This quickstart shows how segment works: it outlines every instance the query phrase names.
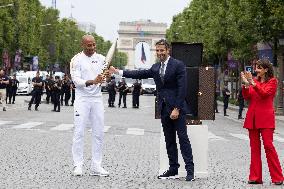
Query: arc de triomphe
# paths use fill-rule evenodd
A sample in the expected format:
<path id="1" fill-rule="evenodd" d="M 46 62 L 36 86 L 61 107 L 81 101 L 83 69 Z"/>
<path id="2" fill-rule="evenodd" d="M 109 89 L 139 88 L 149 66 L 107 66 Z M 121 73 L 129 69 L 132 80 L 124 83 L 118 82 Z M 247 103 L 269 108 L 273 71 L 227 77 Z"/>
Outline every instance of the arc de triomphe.
<path id="1" fill-rule="evenodd" d="M 123 52 L 127 54 L 128 58 L 128 62 L 124 69 L 143 69 L 150 68 L 153 63 L 155 63 L 156 58 L 155 53 L 155 44 L 159 39 L 165 38 L 167 26 L 167 24 L 163 23 L 155 23 L 150 20 L 139 20 L 141 21 L 127 22 L 120 22 L 119 26 L 118 35 L 119 33 L 118 41 L 118 45 L 117 47 L 119 52 Z"/>

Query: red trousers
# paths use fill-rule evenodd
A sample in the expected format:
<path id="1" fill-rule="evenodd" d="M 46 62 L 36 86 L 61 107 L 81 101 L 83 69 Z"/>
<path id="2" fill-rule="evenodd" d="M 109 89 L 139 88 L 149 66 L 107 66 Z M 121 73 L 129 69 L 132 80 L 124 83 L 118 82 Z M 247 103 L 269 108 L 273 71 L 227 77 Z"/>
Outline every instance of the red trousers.
<path id="1" fill-rule="evenodd" d="M 250 171 L 249 180 L 253 180 L 255 181 L 262 182 L 262 170 L 261 151 L 261 147 L 260 134 L 261 134 L 266 156 L 267 161 L 271 178 L 272 182 L 278 182 L 283 181 L 283 177 L 282 170 L 277 153 L 273 144 L 273 137 L 274 129 L 248 129 L 249 133 L 251 152 L 251 158 Z"/>

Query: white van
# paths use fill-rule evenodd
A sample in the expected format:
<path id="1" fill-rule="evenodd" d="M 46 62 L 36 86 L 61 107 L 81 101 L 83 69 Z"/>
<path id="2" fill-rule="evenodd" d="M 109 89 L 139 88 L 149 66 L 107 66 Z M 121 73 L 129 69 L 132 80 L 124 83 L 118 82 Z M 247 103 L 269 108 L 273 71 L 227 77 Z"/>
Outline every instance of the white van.
<path id="1" fill-rule="evenodd" d="M 55 76 L 59 76 L 61 80 L 62 80 L 65 74 L 66 73 L 60 72 L 56 72 L 52 75 L 55 79 Z"/>
<path id="2" fill-rule="evenodd" d="M 16 73 L 16 76 L 19 81 L 19 86 L 17 90 L 16 94 L 23 94 L 27 95 L 31 94 L 31 93 L 33 89 L 32 80 L 36 75 L 37 71 L 28 71 L 26 72 L 20 71 Z M 42 77 L 43 81 L 46 77 L 46 75 L 48 75 L 47 71 L 39 71 L 40 75 L 40 77 Z"/>
<path id="3" fill-rule="evenodd" d="M 33 89 L 32 80 L 29 75 L 28 75 L 24 73 L 20 73 L 16 75 L 16 79 L 17 78 L 19 82 L 19 86 L 17 90 L 16 94 L 22 94 L 29 95 Z"/>
<path id="4" fill-rule="evenodd" d="M 154 80 L 155 79 L 149 78 L 147 79 L 142 79 L 142 94 L 152 94 L 156 95 L 156 86 Z"/>

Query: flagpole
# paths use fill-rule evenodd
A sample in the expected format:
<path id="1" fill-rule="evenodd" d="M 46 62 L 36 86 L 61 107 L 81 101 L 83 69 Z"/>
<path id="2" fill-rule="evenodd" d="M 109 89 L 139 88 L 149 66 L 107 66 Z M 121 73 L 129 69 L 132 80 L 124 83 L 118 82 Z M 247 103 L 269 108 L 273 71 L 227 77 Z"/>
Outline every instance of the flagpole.
<path id="1" fill-rule="evenodd" d="M 71 18 L 73 18 L 72 12 L 74 7 L 71 3 Z"/>

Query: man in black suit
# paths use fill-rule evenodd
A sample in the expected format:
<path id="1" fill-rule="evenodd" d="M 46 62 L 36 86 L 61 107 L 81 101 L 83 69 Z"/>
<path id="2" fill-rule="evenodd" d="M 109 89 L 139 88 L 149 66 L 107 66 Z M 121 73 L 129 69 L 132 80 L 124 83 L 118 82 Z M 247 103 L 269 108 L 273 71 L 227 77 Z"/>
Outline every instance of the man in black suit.
<path id="1" fill-rule="evenodd" d="M 186 71 L 184 63 L 169 56 L 170 46 L 163 38 L 156 43 L 156 51 L 158 62 L 152 65 L 151 69 L 145 70 L 124 71 L 113 68 L 115 67 L 110 67 L 110 73 L 115 73 L 127 78 L 140 79 L 153 78 L 156 84 L 158 99 L 158 109 L 161 114 L 161 119 L 166 145 L 167 152 L 169 160 L 169 169 L 161 175 L 158 176 L 159 179 L 164 179 L 177 178 L 179 165 L 178 160 L 178 153 L 176 141 L 176 133 L 178 134 L 181 152 L 185 163 L 185 168 L 187 172 L 186 181 L 194 181 L 194 166 L 191 145 L 187 133 L 185 114 L 189 111 L 185 101 L 186 93 Z"/>

